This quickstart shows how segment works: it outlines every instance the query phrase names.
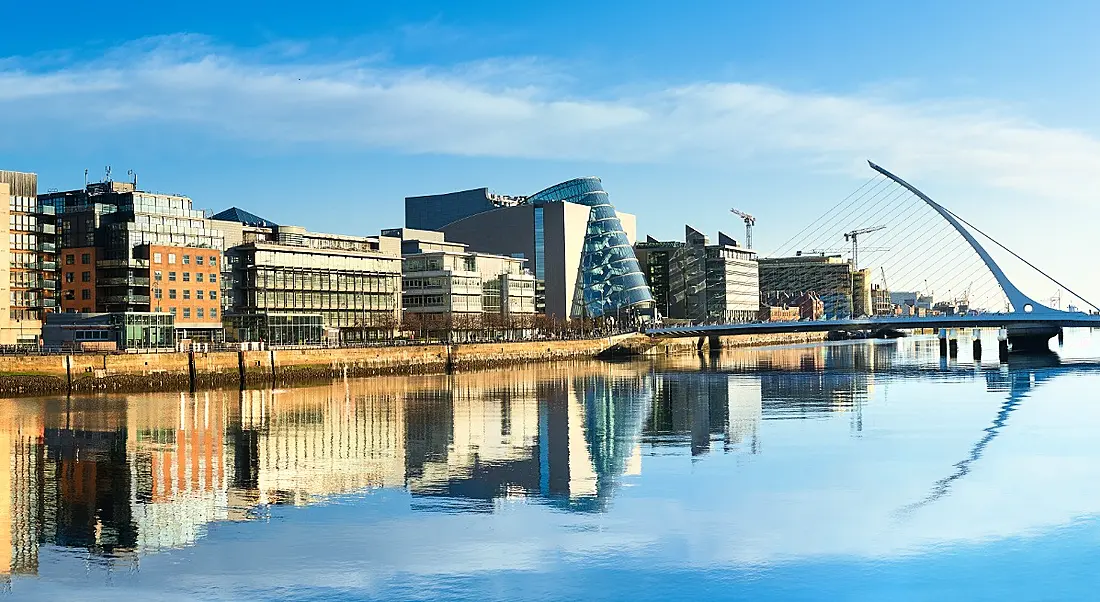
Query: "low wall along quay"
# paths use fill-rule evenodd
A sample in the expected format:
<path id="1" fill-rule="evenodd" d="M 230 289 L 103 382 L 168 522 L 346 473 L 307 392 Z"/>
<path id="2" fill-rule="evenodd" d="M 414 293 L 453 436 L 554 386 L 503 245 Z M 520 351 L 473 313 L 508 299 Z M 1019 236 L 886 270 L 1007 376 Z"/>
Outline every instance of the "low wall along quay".
<path id="1" fill-rule="evenodd" d="M 198 353 L 31 355 L 0 356 L 0 394 L 39 394 L 102 391 L 188 391 L 215 387 L 280 385 L 345 377 L 431 373 L 472 370 L 543 361 L 569 361 L 613 355 L 632 356 L 697 352 L 737 347 L 792 344 L 824 340 L 814 333 L 718 337 L 653 339 L 637 333 L 594 339 L 458 344 L 438 344 L 336 349 L 279 349 Z"/>

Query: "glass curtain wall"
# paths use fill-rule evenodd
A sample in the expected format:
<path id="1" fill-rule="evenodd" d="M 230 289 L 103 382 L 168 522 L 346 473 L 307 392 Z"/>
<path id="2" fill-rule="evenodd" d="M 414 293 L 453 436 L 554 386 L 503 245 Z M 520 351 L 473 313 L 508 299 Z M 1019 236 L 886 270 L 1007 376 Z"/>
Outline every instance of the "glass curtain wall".
<path id="1" fill-rule="evenodd" d="M 562 201 L 585 205 L 591 208 L 585 237 L 577 282 L 577 292 L 571 314 L 573 318 L 613 316 L 636 306 L 651 305 L 653 299 L 632 247 L 598 177 L 590 177 L 567 181 L 548 188 L 528 198 L 528 203 L 537 204 Z"/>

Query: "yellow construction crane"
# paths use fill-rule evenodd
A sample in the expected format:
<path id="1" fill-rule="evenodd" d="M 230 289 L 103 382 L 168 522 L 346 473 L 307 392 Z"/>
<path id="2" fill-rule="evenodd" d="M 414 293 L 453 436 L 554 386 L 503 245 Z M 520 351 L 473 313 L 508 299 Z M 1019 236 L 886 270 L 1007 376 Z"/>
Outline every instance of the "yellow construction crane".
<path id="1" fill-rule="evenodd" d="M 752 229 L 756 221 L 755 217 L 749 214 L 735 208 L 729 210 L 734 214 L 742 218 L 746 227 L 746 238 L 745 242 L 748 249 L 753 249 L 752 234 Z"/>

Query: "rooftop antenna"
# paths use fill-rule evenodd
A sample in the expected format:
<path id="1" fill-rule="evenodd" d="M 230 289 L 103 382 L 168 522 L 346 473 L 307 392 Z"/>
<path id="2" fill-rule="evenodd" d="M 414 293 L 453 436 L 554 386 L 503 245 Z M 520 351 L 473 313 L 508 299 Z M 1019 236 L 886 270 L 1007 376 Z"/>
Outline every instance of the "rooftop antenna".
<path id="1" fill-rule="evenodd" d="M 89 170 L 86 168 L 84 171 L 84 183 L 86 189 L 88 185 L 88 180 Z"/>
<path id="2" fill-rule="evenodd" d="M 134 170 L 130 169 L 127 173 L 132 179 L 132 183 L 135 190 L 137 190 L 137 186 L 138 178 L 137 174 Z"/>
<path id="3" fill-rule="evenodd" d="M 111 166 L 107 165 L 105 168 L 106 177 L 105 181 L 107 182 L 111 182 Z"/>

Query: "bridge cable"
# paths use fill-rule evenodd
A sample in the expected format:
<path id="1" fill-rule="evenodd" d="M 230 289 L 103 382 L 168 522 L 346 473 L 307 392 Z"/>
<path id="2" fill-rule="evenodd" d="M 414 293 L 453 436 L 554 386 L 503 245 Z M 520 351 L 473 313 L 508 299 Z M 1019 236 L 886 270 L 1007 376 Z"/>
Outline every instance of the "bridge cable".
<path id="1" fill-rule="evenodd" d="M 1004 245 L 992 237 L 968 222 L 964 219 L 948 209 L 944 208 L 947 212 L 967 226 L 991 241 L 999 247 L 1044 276 L 1054 283 L 1061 287 L 1071 294 L 1092 307 L 1100 312 L 1100 308 L 1087 299 L 1072 290 L 1045 272 Z"/>

